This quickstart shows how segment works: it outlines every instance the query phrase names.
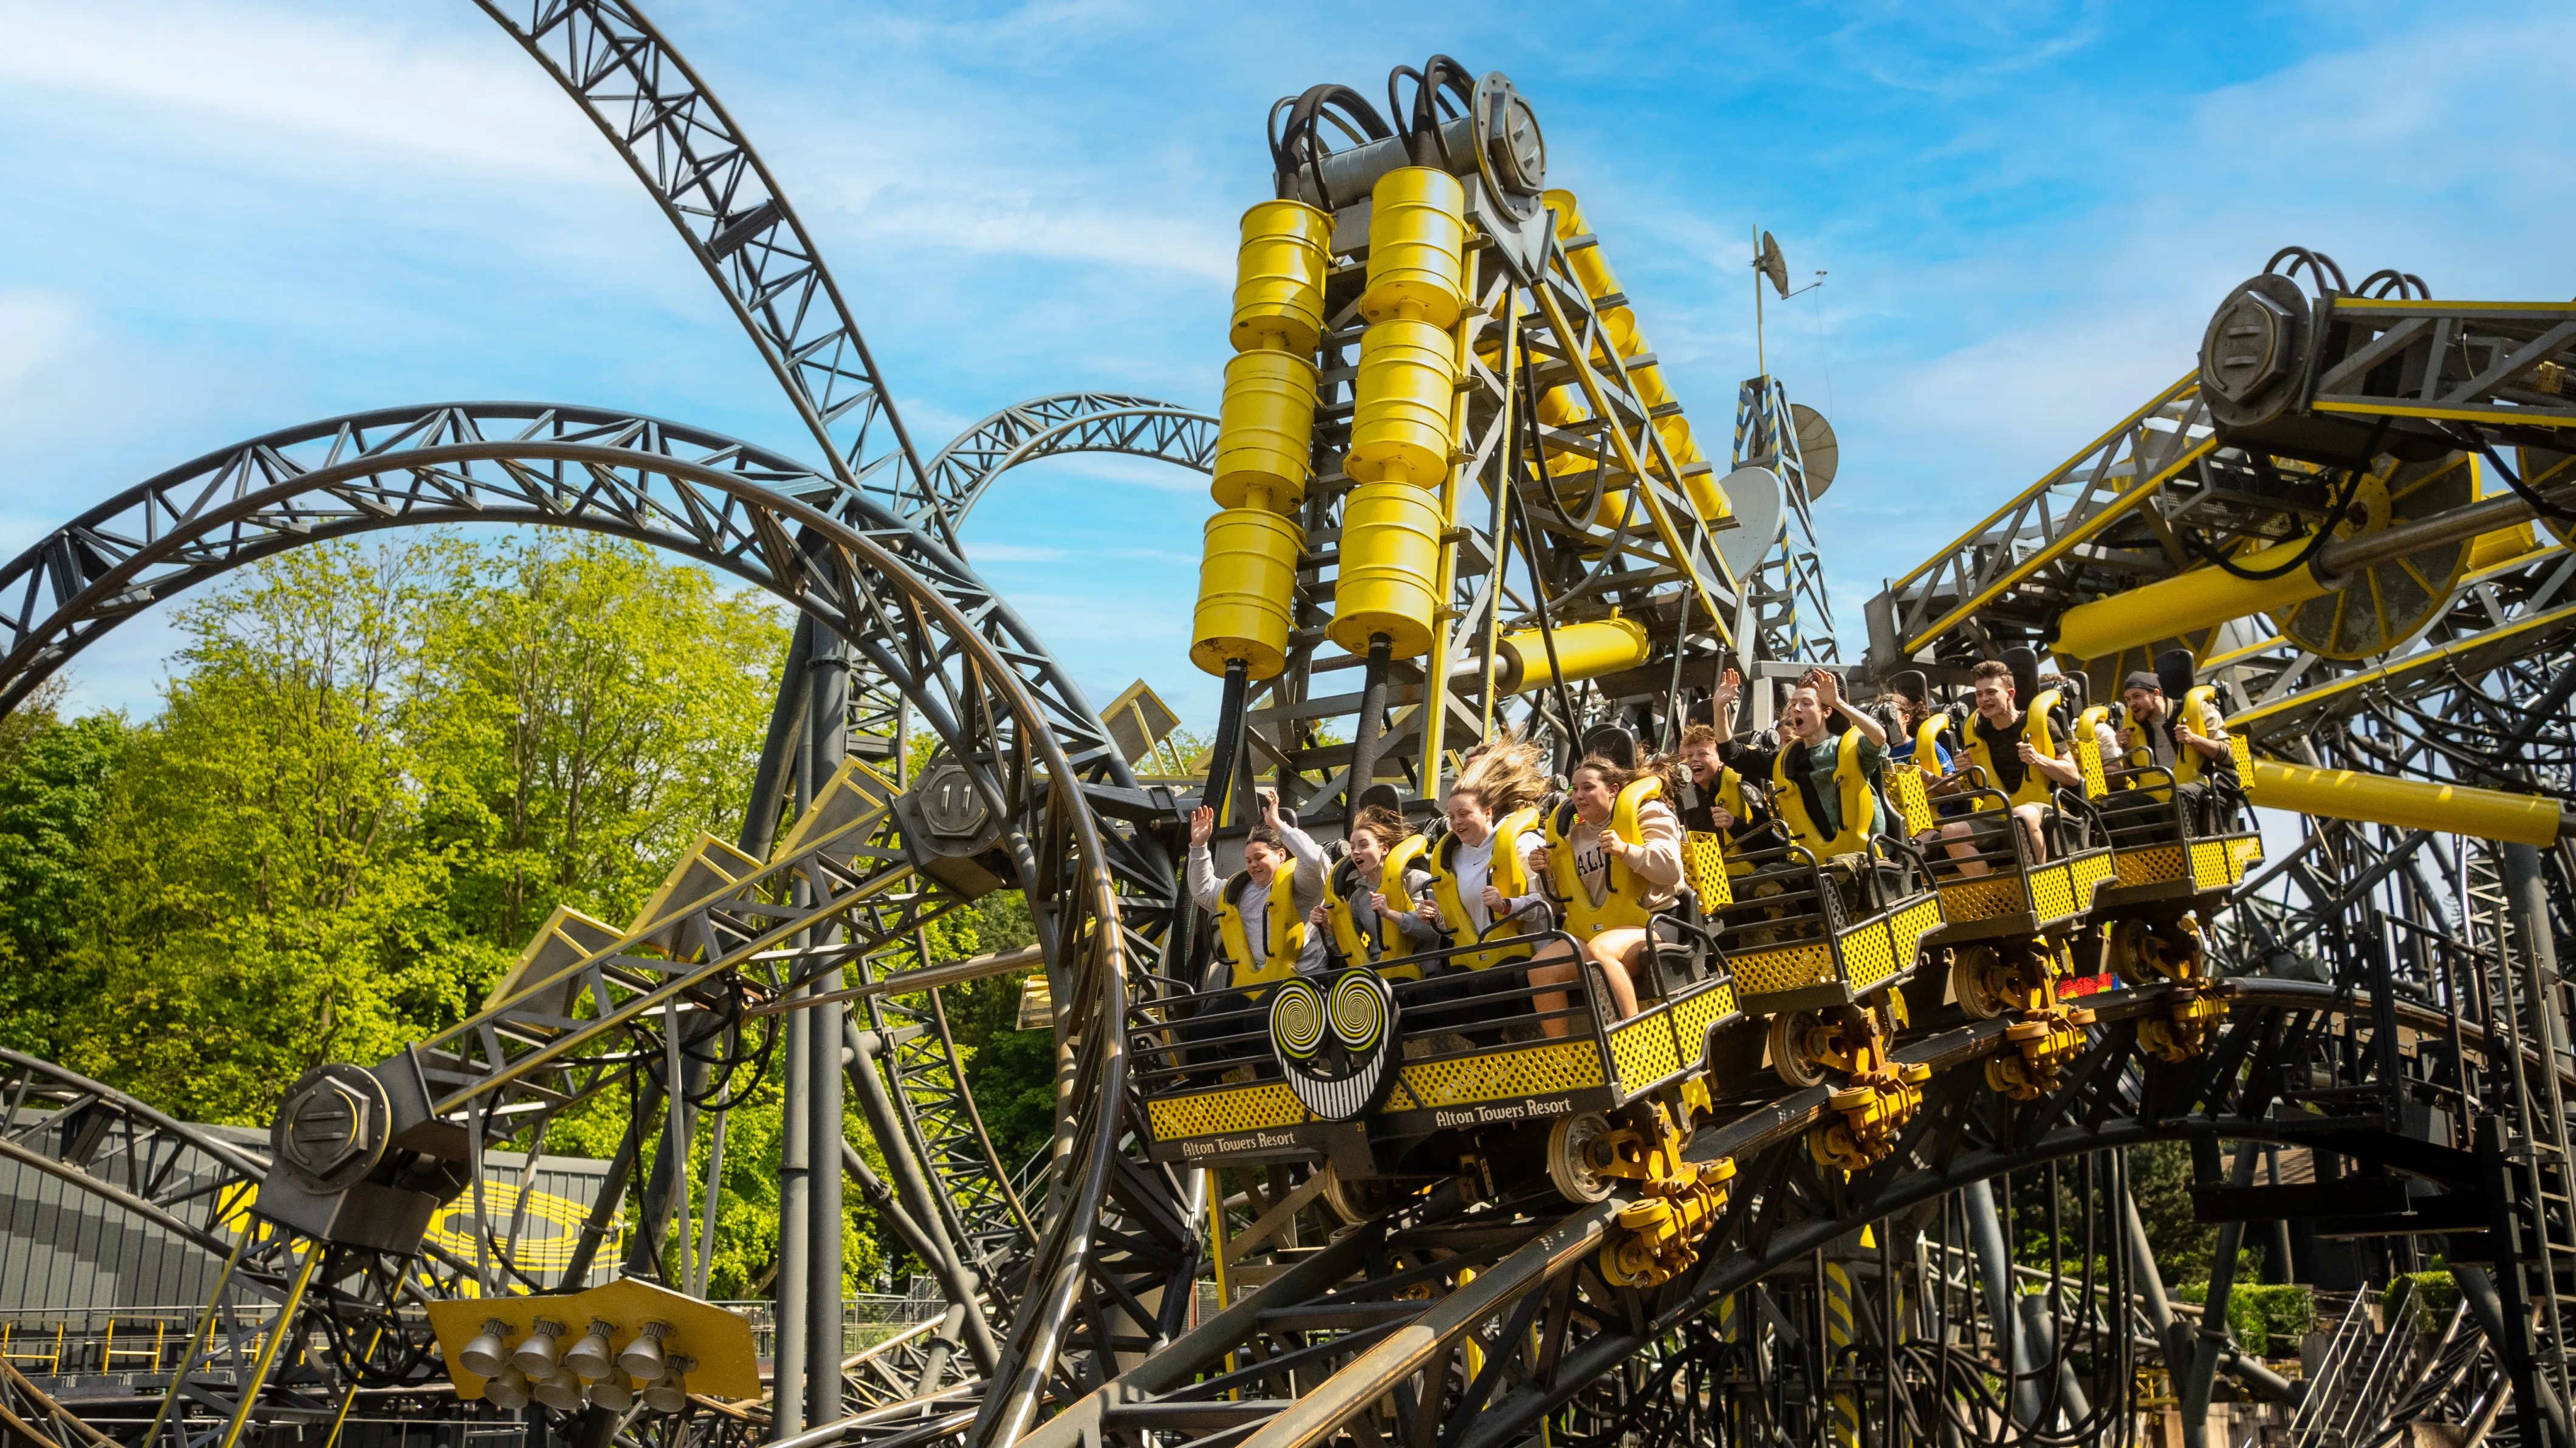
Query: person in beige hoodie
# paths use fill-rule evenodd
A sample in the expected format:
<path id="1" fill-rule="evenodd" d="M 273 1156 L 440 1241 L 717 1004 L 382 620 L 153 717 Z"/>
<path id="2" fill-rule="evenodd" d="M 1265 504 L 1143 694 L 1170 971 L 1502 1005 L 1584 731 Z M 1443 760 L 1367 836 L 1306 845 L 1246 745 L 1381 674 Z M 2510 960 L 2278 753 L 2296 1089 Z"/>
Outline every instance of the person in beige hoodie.
<path id="1" fill-rule="evenodd" d="M 1551 844 L 1532 854 L 1532 875 L 1557 885 L 1565 928 L 1580 943 L 1583 956 L 1601 967 L 1621 1020 L 1637 1014 L 1636 970 L 1643 966 L 1652 914 L 1675 903 L 1683 873 L 1681 821 L 1661 798 L 1649 798 L 1634 806 L 1632 819 L 1617 819 L 1620 792 L 1642 775 L 1595 754 L 1584 759 L 1572 773 L 1566 807 L 1572 819 L 1560 819 Z M 1532 987 L 1563 986 L 1576 980 L 1581 964 L 1560 940 L 1538 954 L 1528 976 Z M 1571 1031 L 1567 992 L 1535 995 L 1545 1034 L 1562 1037 Z"/>

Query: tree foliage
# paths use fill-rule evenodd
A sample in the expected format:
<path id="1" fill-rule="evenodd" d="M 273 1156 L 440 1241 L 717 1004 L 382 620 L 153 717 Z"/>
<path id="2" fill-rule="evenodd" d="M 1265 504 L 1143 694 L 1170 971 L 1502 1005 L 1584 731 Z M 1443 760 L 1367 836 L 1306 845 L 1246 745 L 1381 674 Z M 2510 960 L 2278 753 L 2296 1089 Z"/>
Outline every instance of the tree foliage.
<path id="1" fill-rule="evenodd" d="M 557 904 L 625 923 L 700 831 L 736 836 L 788 634 L 774 606 L 630 544 L 529 534 L 490 540 L 415 534 L 399 542 L 327 544 L 283 553 L 184 603 L 173 618 L 179 638 L 154 716 L 60 718 L 51 692 L 0 720 L 0 1043 L 61 1061 L 186 1118 L 263 1126 L 291 1079 L 321 1060 L 374 1061 L 469 1014 Z M 730 1118 L 714 1287 L 747 1292 L 774 1260 L 779 1094 L 773 1079 Z M 606 1157 L 625 1131 L 630 1100 L 614 1091 L 554 1125 L 546 1150 Z M 853 1209 L 852 1274 L 876 1270 L 867 1224 Z"/>

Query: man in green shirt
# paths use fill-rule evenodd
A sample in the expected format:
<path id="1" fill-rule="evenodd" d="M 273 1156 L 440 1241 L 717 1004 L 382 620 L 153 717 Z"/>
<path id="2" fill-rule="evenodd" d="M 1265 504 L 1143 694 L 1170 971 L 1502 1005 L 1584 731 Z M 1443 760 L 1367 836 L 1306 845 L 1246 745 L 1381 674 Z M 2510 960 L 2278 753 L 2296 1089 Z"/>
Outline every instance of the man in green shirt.
<path id="1" fill-rule="evenodd" d="M 1774 781 L 1776 764 L 1795 786 L 1807 819 L 1815 823 L 1820 839 L 1800 841 L 1820 854 L 1852 852 L 1821 848 L 1856 825 L 1862 835 L 1883 832 L 1886 823 L 1879 795 L 1879 778 L 1886 755 L 1886 732 L 1880 722 L 1842 700 L 1838 677 L 1824 668 L 1811 668 L 1788 697 L 1779 728 L 1780 742 L 1768 748 L 1729 741 L 1720 746 L 1720 759 L 1746 778 Z M 1840 780 L 1844 750 L 1855 751 L 1854 764 L 1867 785 L 1868 821 L 1845 821 Z M 1734 707 L 1742 685 L 1739 672 L 1727 668 L 1711 701 L 1720 734 L 1731 733 Z M 1846 732 L 1835 734 L 1830 723 L 1838 715 L 1849 723 Z"/>

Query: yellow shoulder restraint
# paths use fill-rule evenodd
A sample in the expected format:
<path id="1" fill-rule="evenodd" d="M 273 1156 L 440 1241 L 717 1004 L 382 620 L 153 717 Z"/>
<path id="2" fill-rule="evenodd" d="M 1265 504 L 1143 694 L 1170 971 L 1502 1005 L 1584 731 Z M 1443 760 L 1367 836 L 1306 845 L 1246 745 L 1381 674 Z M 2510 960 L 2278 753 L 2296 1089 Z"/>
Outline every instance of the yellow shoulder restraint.
<path id="1" fill-rule="evenodd" d="M 1251 948 L 1238 897 L 1251 886 L 1248 874 L 1237 874 L 1225 887 L 1219 913 L 1220 936 L 1231 966 L 1230 984 L 1237 988 L 1274 983 L 1292 975 L 1304 943 L 1307 922 L 1294 907 L 1294 860 L 1275 873 L 1268 891 L 1266 914 L 1266 950 L 1257 955 Z"/>
<path id="2" fill-rule="evenodd" d="M 1510 813 L 1496 823 L 1493 834 L 1495 845 L 1488 878 L 1494 887 L 1508 899 L 1528 894 L 1528 885 L 1515 844 L 1519 834 L 1536 827 L 1539 811 L 1534 807 L 1526 807 Z M 1455 835 L 1445 838 L 1429 860 L 1434 895 L 1453 940 L 1468 933 L 1469 917 L 1450 863 L 1460 843 Z M 1529 956 L 1534 948 L 1524 940 L 1508 937 L 1500 945 L 1464 952 L 1451 957 L 1451 964 L 1477 970 Z M 1508 918 L 1495 921 L 1490 930 L 1509 929 Z"/>
<path id="3" fill-rule="evenodd" d="M 1419 861 L 1429 843 L 1421 834 L 1410 835 L 1389 849 L 1381 868 L 1382 889 L 1390 911 L 1410 915 L 1417 905 L 1403 885 L 1404 870 Z M 1335 941 L 1348 963 L 1367 964 L 1372 960 L 1368 942 L 1360 933 L 1349 902 L 1335 886 L 1343 865 L 1327 876 L 1326 895 Z M 1419 964 L 1405 964 L 1382 969 L 1382 977 L 1395 980 L 1416 980 L 1422 978 Z M 1378 950 L 1405 953 L 1399 942 L 1387 939 L 1388 925 L 1380 919 Z M 1356 878 L 1356 866 L 1349 866 Z"/>
<path id="4" fill-rule="evenodd" d="M 1605 894 L 1601 905 L 1592 904 L 1580 881 L 1568 835 L 1575 816 L 1570 801 L 1550 814 L 1546 827 L 1552 890 L 1562 905 L 1567 930 L 1584 940 L 1612 928 L 1643 928 L 1652 917 L 1642 904 L 1643 894 L 1625 863 L 1615 857 L 1608 858 Z M 1630 782 L 1618 792 L 1608 827 L 1611 833 L 1633 846 L 1644 843 L 1638 814 L 1646 801 L 1662 798 L 1661 776 L 1650 774 Z"/>
<path id="5" fill-rule="evenodd" d="M 2083 777 L 2083 793 L 2087 799 L 2098 801 L 2107 797 L 2108 791 L 2099 740 L 2099 727 L 2107 720 L 2110 711 L 2106 705 L 2094 705 L 2084 710 L 2077 720 L 2071 745 Z"/>
<path id="6" fill-rule="evenodd" d="M 2054 760 L 2057 756 L 2049 720 L 2060 696 L 2056 689 L 2041 690 L 2025 712 L 2021 737 L 2031 743 L 2037 752 Z M 2054 785 L 2034 766 L 2025 766 L 2019 786 L 2007 792 L 2010 805 L 2047 804 Z M 1988 787 L 2000 789 L 2001 773 L 1984 736 L 1972 722 L 1964 732 L 1966 749 L 1986 773 Z"/>
<path id="7" fill-rule="evenodd" d="M 1856 748 L 1848 747 L 1848 738 L 1837 746 L 1834 782 L 1843 824 L 1840 831 L 1828 837 L 1808 812 L 1803 795 L 1788 773 L 1789 745 L 1783 744 L 1773 761 L 1774 802 L 1796 841 L 1822 859 L 1866 851 L 1874 814 L 1874 802 Z"/>
<path id="8" fill-rule="evenodd" d="M 2214 709 L 2215 687 L 2201 684 L 2185 693 L 2173 718 L 2176 725 L 2187 722 L 2195 726 L 2195 732 L 2207 732 L 2198 727 Z M 2129 768 L 2146 768 L 2153 763 L 2153 751 L 2144 724 L 2132 718 L 2124 725 L 2123 736 Z M 2176 783 L 2191 784 L 2201 782 L 2208 764 L 2197 751 L 2177 740 L 2172 773 Z M 2162 785 L 2140 785 L 2133 782 L 2130 787 L 2145 789 L 2151 798 L 2162 800 L 2170 797 L 2170 792 Z"/>

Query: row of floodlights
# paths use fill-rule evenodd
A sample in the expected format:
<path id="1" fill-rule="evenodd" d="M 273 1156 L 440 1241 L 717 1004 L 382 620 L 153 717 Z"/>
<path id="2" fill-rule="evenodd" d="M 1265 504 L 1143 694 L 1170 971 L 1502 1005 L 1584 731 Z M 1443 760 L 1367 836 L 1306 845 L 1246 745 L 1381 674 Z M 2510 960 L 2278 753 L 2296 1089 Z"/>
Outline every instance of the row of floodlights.
<path id="1" fill-rule="evenodd" d="M 611 1352 L 612 1324 L 592 1318 L 584 1335 L 560 1352 L 557 1345 L 568 1329 L 564 1322 L 540 1317 L 514 1348 L 508 1341 L 512 1326 L 496 1318 L 485 1320 L 481 1332 L 459 1352 L 457 1361 L 464 1369 L 485 1378 L 484 1396 L 498 1407 L 515 1411 L 533 1403 L 567 1413 L 588 1404 L 622 1414 L 640 1396 L 646 1409 L 659 1413 L 678 1413 L 688 1405 L 685 1374 L 696 1365 L 688 1355 L 666 1351 L 662 1341 L 674 1331 L 669 1323 L 649 1320 L 624 1348 Z"/>

